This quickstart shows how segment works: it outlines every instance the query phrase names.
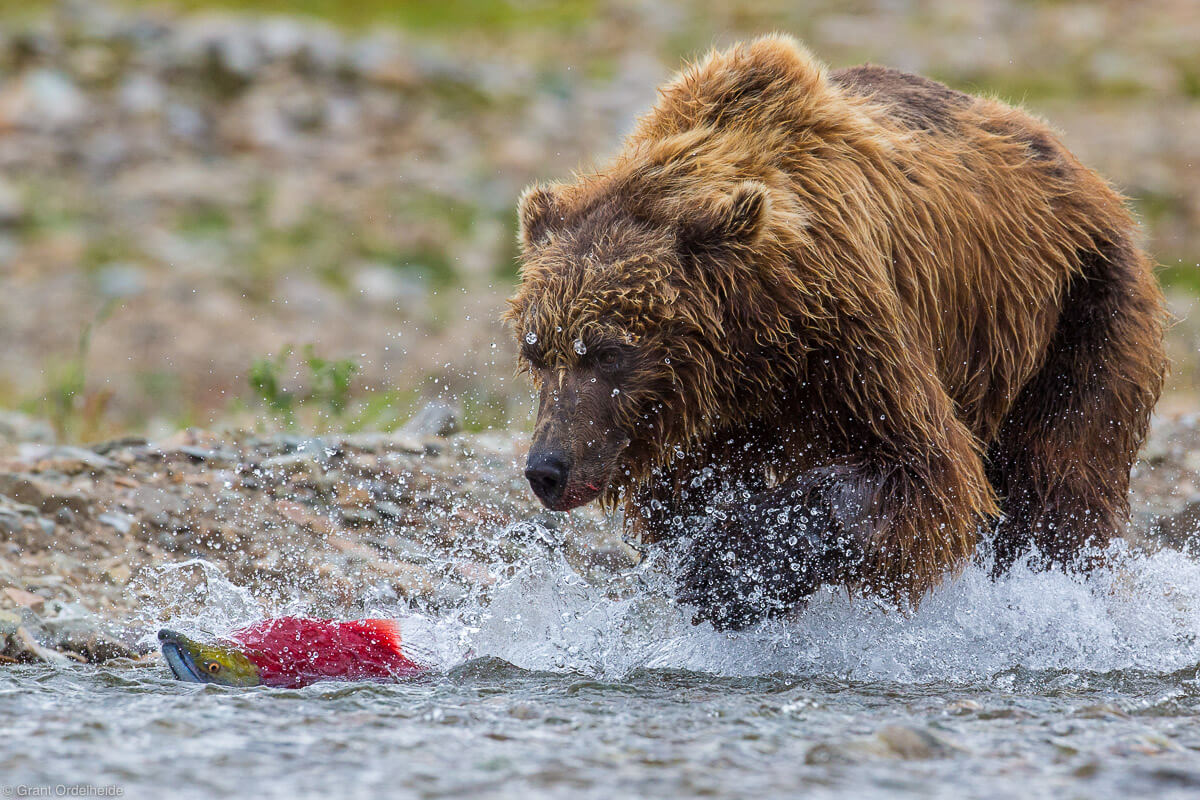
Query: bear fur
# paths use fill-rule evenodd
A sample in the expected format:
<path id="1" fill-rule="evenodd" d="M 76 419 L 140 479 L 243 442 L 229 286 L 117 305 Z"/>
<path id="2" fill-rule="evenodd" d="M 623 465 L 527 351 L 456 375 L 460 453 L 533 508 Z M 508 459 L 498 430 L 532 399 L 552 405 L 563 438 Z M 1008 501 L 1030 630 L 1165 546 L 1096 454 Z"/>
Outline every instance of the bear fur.
<path id="1" fill-rule="evenodd" d="M 1121 195 L 1069 153 L 1045 124 L 999 101 L 966 95 L 926 79 L 873 65 L 830 71 L 791 38 L 772 36 L 710 54 L 669 81 L 608 166 L 568 182 L 530 187 L 520 202 L 521 283 L 506 315 L 517 336 L 523 363 L 541 392 L 527 475 L 545 504 L 561 510 L 595 499 L 625 504 L 627 519 L 644 543 L 688 539 L 679 574 L 680 597 L 718 625 L 737 627 L 788 609 L 827 582 L 911 604 L 965 563 L 990 529 L 999 569 L 1034 546 L 1047 564 L 1086 566 L 1086 553 L 1105 546 L 1126 520 L 1129 473 L 1165 375 L 1163 299 Z"/>

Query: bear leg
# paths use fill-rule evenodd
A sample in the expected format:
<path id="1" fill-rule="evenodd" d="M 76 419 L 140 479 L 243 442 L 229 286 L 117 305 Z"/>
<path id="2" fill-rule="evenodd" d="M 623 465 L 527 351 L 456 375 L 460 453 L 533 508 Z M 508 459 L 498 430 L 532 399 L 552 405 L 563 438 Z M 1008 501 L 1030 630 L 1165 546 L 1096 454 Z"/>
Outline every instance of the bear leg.
<path id="1" fill-rule="evenodd" d="M 850 307 L 833 312 L 838 336 L 806 358 L 806 393 L 797 396 L 795 408 L 805 419 L 795 433 L 826 452 L 816 463 L 776 487 L 753 495 L 724 521 L 714 524 L 694 539 L 679 576 L 679 597 L 698 606 L 699 616 L 725 627 L 740 627 L 790 607 L 824 583 L 835 583 L 913 605 L 932 587 L 961 568 L 974 551 L 980 525 L 996 514 L 995 498 L 985 474 L 980 442 L 956 415 L 954 403 L 937 376 L 932 351 L 907 328 L 898 298 L 879 272 L 875 291 L 860 293 L 845 301 Z"/>
<path id="2" fill-rule="evenodd" d="M 825 583 L 863 590 L 902 603 L 914 603 L 939 580 L 959 567 L 973 550 L 976 531 L 990 510 L 980 492 L 971 498 L 971 481 L 948 478 L 973 460 L 982 479 L 980 457 L 967 450 L 954 455 L 930 456 L 922 463 L 844 461 L 808 471 L 781 486 L 757 494 L 694 537 L 681 563 L 677 579 L 677 600 L 697 607 L 695 622 L 710 620 L 719 628 L 742 628 L 764 618 L 786 613 Z"/>
<path id="3" fill-rule="evenodd" d="M 997 575 L 1035 545 L 1040 555 L 1039 566 L 1087 567 L 1092 562 L 1082 555 L 1105 547 L 1127 519 L 1130 470 L 1147 432 L 1150 415 L 1160 390 L 1166 363 L 1162 343 L 1165 315 L 1160 293 L 1146 258 L 1124 239 L 1084 257 L 1082 272 L 1073 279 L 1062 303 L 1062 312 L 1044 364 L 1019 393 L 987 455 L 988 476 L 1001 499 L 1002 516 L 994 536 Z"/>
<path id="4" fill-rule="evenodd" d="M 711 621 L 719 628 L 741 629 L 761 619 L 785 613 L 825 583 L 846 582 L 861 559 L 861 545 L 853 537 L 841 536 L 832 500 L 836 490 L 837 470 L 813 470 L 786 486 L 756 493 L 722 520 L 697 533 L 682 558 L 678 574 L 677 601 L 697 607 L 694 622 Z"/>

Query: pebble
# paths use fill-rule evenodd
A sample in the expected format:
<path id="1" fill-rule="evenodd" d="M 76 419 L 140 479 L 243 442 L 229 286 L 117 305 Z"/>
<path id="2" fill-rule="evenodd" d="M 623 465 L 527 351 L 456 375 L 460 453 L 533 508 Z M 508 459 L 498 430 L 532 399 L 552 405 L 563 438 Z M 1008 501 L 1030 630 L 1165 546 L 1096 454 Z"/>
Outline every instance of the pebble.
<path id="1" fill-rule="evenodd" d="M 54 471 L 69 475 L 74 475 L 84 472 L 110 469 L 118 466 L 117 462 L 91 449 L 62 445 L 50 445 L 38 443 L 22 443 L 17 446 L 18 459 L 25 462 L 38 472 Z"/>
<path id="2" fill-rule="evenodd" d="M 3 595 L 17 605 L 32 609 L 40 608 L 46 601 L 46 597 L 14 587 L 7 587 L 2 590 Z"/>
<path id="3" fill-rule="evenodd" d="M 25 525 L 25 519 L 18 513 L 6 508 L 0 508 L 0 534 L 7 536 L 11 536 L 22 530 Z"/>
<path id="4" fill-rule="evenodd" d="M 97 521 L 114 529 L 123 535 L 127 535 L 133 530 L 137 520 L 131 515 L 120 512 L 105 512 L 97 516 Z"/>
<path id="5" fill-rule="evenodd" d="M 61 508 L 67 508 L 78 514 L 87 514 L 90 509 L 90 499 L 82 493 L 47 480 L 20 473 L 0 473 L 0 494 L 37 508 L 45 513 L 52 513 Z"/>
<path id="6" fill-rule="evenodd" d="M 807 751 L 805 758 L 806 764 L 817 765 L 842 763 L 851 764 L 880 759 L 895 759 L 913 761 L 949 758 L 966 753 L 964 749 L 944 738 L 926 730 L 906 725 L 896 724 L 881 727 L 873 737 L 842 742 L 832 742 L 815 745 Z"/>
<path id="7" fill-rule="evenodd" d="M 0 108 L 8 106 L 11 123 L 31 129 L 43 131 L 75 127 L 85 121 L 89 111 L 89 98 L 77 87 L 65 73 L 52 69 L 39 68 L 32 70 L 16 81 L 11 82 L 5 96 L 0 94 Z"/>
<path id="8" fill-rule="evenodd" d="M 407 434 L 420 437 L 448 437 L 459 431 L 459 420 L 461 413 L 455 406 L 440 400 L 428 402 L 403 426 L 402 431 Z"/>
<path id="9" fill-rule="evenodd" d="M 876 733 L 876 738 L 883 743 L 889 752 L 904 760 L 922 760 L 951 757 L 966 752 L 963 748 L 944 737 L 924 728 L 901 724 L 892 724 L 881 727 Z"/>
<path id="10" fill-rule="evenodd" d="M 373 525 L 378 522 L 379 516 L 377 512 L 369 508 L 356 508 L 352 507 L 343 509 L 342 516 L 344 523 L 352 527 L 365 527 Z"/>

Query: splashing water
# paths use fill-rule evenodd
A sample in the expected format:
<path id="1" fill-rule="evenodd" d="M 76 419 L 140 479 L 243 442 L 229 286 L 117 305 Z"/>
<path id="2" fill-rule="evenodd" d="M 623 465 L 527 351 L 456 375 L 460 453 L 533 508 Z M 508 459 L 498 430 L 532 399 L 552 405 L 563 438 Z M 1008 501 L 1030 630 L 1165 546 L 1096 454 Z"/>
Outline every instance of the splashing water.
<path id="1" fill-rule="evenodd" d="M 155 631 L 161 623 L 169 621 L 184 628 L 181 632 L 203 635 L 221 635 L 249 622 L 267 617 L 266 609 L 248 590 L 229 581 L 220 568 L 200 557 L 179 562 L 160 565 L 138 576 L 131 584 L 131 589 L 143 601 L 134 620 L 146 629 L 141 642 L 156 647 Z"/>
<path id="2" fill-rule="evenodd" d="M 917 683 L 932 681 L 972 682 L 1009 669 L 1107 671 L 1133 669 L 1167 673 L 1200 664 L 1200 564 L 1174 550 L 1136 556 L 1117 546 L 1112 554 L 1116 566 L 1099 569 L 1087 578 L 1034 570 L 1021 563 L 1003 578 L 992 580 L 989 565 L 972 564 L 961 577 L 933 592 L 915 612 L 906 614 L 865 598 L 851 599 L 844 592 L 826 588 L 790 618 L 765 622 L 748 631 L 729 633 L 691 624 L 691 610 L 670 603 L 670 579 L 660 564 L 650 564 L 638 571 L 639 591 L 613 600 L 604 586 L 587 583 L 561 561 L 544 560 L 530 564 L 495 588 L 489 606 L 461 615 L 475 654 L 499 657 L 525 669 L 574 671 L 614 680 L 638 669 L 679 669 L 725 676 L 784 674 L 836 676 L 848 680 Z"/>
<path id="3" fill-rule="evenodd" d="M 542 551 L 514 567 L 496 570 L 504 576 L 493 588 L 437 619 L 415 613 L 402 603 L 375 607 L 369 614 L 404 618 L 408 640 L 435 656 L 443 669 L 472 657 L 495 657 L 527 670 L 566 671 L 615 681 L 639 669 L 685 670 L 729 677 L 779 674 L 835 676 L 845 680 L 914 683 L 937 681 L 970 683 L 1013 669 L 1103 672 L 1132 669 L 1168 673 L 1200 664 L 1200 563 L 1180 553 L 1132 554 L 1119 543 L 1110 555 L 1112 564 L 1084 577 L 1034 570 L 1022 562 L 1000 579 L 992 579 L 988 564 L 971 564 L 960 577 L 935 590 L 915 612 L 904 613 L 867 598 L 849 598 L 844 591 L 825 588 L 802 610 L 742 632 L 723 632 L 691 622 L 691 610 L 673 604 L 667 560 L 651 559 L 614 584 L 584 579 L 559 556 Z M 144 611 L 147 624 L 166 619 L 186 630 L 217 635 L 270 615 L 247 591 L 229 582 L 212 564 L 196 559 L 159 568 L 148 577 L 146 594 L 166 599 Z M 271 613 L 303 612 L 295 606 Z"/>
<path id="4" fill-rule="evenodd" d="M 1115 545 L 1108 565 L 1085 579 L 1018 565 L 1006 576 L 992 581 L 988 564 L 973 564 L 908 615 L 828 588 L 794 615 L 733 634 L 691 624 L 691 611 L 671 601 L 671 559 L 658 555 L 624 574 L 594 581 L 571 569 L 550 533 L 528 522 L 503 532 L 539 543 L 515 563 L 495 563 L 496 583 L 434 618 L 398 602 L 368 607 L 365 615 L 398 617 L 407 640 L 441 669 L 429 677 L 392 685 L 319 683 L 302 690 L 236 689 L 174 682 L 163 668 L 137 670 L 31 667 L 0 673 L 0 695 L 12 701 L 0 715 L 13 745 L 0 745 L 0 763 L 11 780 L 60 782 L 116 775 L 129 790 L 157 791 L 168 778 L 179 797 L 254 787 L 261 797 L 316 791 L 363 798 L 386 792 L 531 798 L 692 795 L 736 798 L 814 789 L 816 794 L 873 797 L 1004 794 L 1016 769 L 1029 796 L 1052 796 L 1071 780 L 1084 796 L 1167 795 L 1200 780 L 1193 763 L 1200 715 L 1200 563 L 1174 551 L 1138 555 Z M 217 635 L 269 615 L 304 612 L 304 607 L 267 608 L 202 560 L 163 567 L 142 579 L 141 592 L 160 599 L 143 610 L 142 622 Z"/>

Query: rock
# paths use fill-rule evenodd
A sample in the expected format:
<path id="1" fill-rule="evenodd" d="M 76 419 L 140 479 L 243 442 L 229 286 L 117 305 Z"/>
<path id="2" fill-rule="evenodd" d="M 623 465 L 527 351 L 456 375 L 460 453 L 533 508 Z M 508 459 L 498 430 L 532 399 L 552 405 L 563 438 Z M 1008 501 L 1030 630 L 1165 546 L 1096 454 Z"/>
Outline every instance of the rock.
<path id="1" fill-rule="evenodd" d="M 117 468 L 119 463 L 90 449 L 63 445 L 49 445 L 37 443 L 23 443 L 18 446 L 18 456 L 20 460 L 33 464 L 36 471 L 43 472 L 51 471 L 71 475 Z"/>
<path id="2" fill-rule="evenodd" d="M 45 604 L 46 598 L 31 592 L 26 591 L 15 587 L 7 587 L 2 590 L 3 594 L 16 605 L 36 610 Z"/>
<path id="3" fill-rule="evenodd" d="M 881 727 L 876 733 L 876 738 L 885 745 L 888 751 L 905 760 L 921 760 L 950 757 L 965 752 L 961 747 L 925 729 L 901 724 L 892 724 Z"/>
<path id="4" fill-rule="evenodd" d="M 25 525 L 25 518 L 18 513 L 10 509 L 4 508 L 0 508 L 0 535 L 7 536 L 11 536 L 21 531 Z"/>
<path id="5" fill-rule="evenodd" d="M 519 720 L 527 721 L 540 719 L 542 715 L 535 707 L 527 703 L 520 702 L 512 706 L 508 710 L 509 716 Z"/>
<path id="6" fill-rule="evenodd" d="M 306 26 L 295 18 L 279 15 L 260 20 L 256 34 L 257 42 L 267 59 L 274 61 L 280 61 L 299 57 L 307 43 Z"/>
<path id="7" fill-rule="evenodd" d="M 111 80 L 117 72 L 118 60 L 112 49 L 96 44 L 73 48 L 70 55 L 69 63 L 72 73 L 85 83 L 95 84 Z"/>
<path id="8" fill-rule="evenodd" d="M 13 639 L 28 657 L 28 661 L 43 661 L 49 663 L 63 665 L 69 664 L 73 661 L 84 661 L 82 657 L 76 656 L 72 658 L 40 644 L 25 627 L 21 626 L 17 630 Z"/>
<path id="9" fill-rule="evenodd" d="M 1129 719 L 1130 715 L 1126 712 L 1118 707 L 1110 703 L 1103 703 L 1084 706 L 1076 711 L 1076 716 L 1085 719 Z"/>
<path id="10" fill-rule="evenodd" d="M 141 73 L 135 73 L 126 77 L 118 91 L 118 102 L 123 109 L 135 115 L 154 115 L 162 113 L 166 103 L 166 91 L 158 79 L 151 74 Z"/>
<path id="11" fill-rule="evenodd" d="M 831 742 L 815 745 L 806 753 L 805 760 L 809 765 L 840 764 L 850 764 L 880 759 L 925 760 L 952 757 L 966 752 L 963 748 L 925 729 L 902 724 L 890 724 L 880 727 L 873 737 L 842 742 Z"/>
<path id="12" fill-rule="evenodd" d="M 380 520 L 378 515 L 372 508 L 362 508 L 353 507 L 343 509 L 342 514 L 343 523 L 351 527 L 364 527 L 376 524 Z"/>
<path id="13" fill-rule="evenodd" d="M 0 441 L 19 442 L 33 442 L 45 444 L 52 444 L 55 440 L 55 434 L 53 428 L 45 421 L 37 420 L 19 412 L 0 410 Z"/>
<path id="14" fill-rule="evenodd" d="M 833 764 L 855 764 L 867 760 L 887 757 L 887 753 L 878 742 L 868 742 L 864 739 L 845 742 L 830 742 L 817 744 L 808 749 L 805 754 L 805 764 L 812 766 L 821 766 Z"/>
<path id="15" fill-rule="evenodd" d="M 460 412 L 452 405 L 441 400 L 435 400 L 429 402 L 408 421 L 401 429 L 404 433 L 416 436 L 427 437 L 449 437 L 460 430 L 459 421 Z"/>
<path id="16" fill-rule="evenodd" d="M 14 634 L 18 628 L 22 623 L 22 616 L 18 612 L 5 609 L 0 609 L 0 636 Z"/>
<path id="17" fill-rule="evenodd" d="M 50 130 L 73 127 L 83 122 L 88 114 L 88 97 L 77 88 L 67 75 L 57 70 L 41 68 L 32 70 L 16 81 L 0 98 L 0 118 L 7 117 L 17 125 L 37 130 Z"/>
<path id="18" fill-rule="evenodd" d="M 105 570 L 103 575 L 113 584 L 119 586 L 125 586 L 130 580 L 132 573 L 131 568 L 126 564 L 117 564 Z"/>
<path id="19" fill-rule="evenodd" d="M 390 434 L 384 433 L 356 433 L 345 436 L 342 441 L 347 446 L 370 453 L 389 451 L 388 463 L 394 463 L 390 456 L 396 454 L 420 454 L 425 452 L 425 447 L 418 437 L 409 434 L 402 431 Z"/>
<path id="20" fill-rule="evenodd" d="M 410 599 L 431 595 L 435 587 L 435 583 L 432 573 L 421 565 L 404 562 L 381 562 L 379 569 L 391 577 L 394 588 L 404 597 Z"/>
<path id="21" fill-rule="evenodd" d="M 166 115 L 167 129 L 171 135 L 183 141 L 196 145 L 203 144 L 211 129 L 212 125 L 208 117 L 202 112 L 190 105 L 178 102 L 169 102 L 166 108 Z"/>
<path id="22" fill-rule="evenodd" d="M 128 535 L 134 528 L 137 522 L 135 518 L 122 512 L 106 512 L 97 516 L 97 521 L 112 528 L 122 535 Z"/>
<path id="23" fill-rule="evenodd" d="M 189 509 L 186 501 L 176 494 L 166 489 L 150 486 L 141 486 L 130 491 L 129 498 L 129 503 L 132 507 L 140 509 L 152 519 L 157 518 L 183 515 Z"/>
<path id="24" fill-rule="evenodd" d="M 347 64 L 349 71 L 371 82 L 390 88 L 408 89 L 419 83 L 420 77 L 415 65 L 405 55 L 406 50 L 405 43 L 399 34 L 394 31 L 377 30 L 361 37 L 351 44 L 347 56 Z"/>
<path id="25" fill-rule="evenodd" d="M 402 536 L 388 536 L 384 543 L 389 553 L 401 560 L 415 564 L 426 564 L 433 560 L 429 547 L 414 539 Z"/>
<path id="26" fill-rule="evenodd" d="M 968 699 L 962 699 L 949 703 L 946 707 L 946 712 L 953 715 L 962 716 L 974 714 L 983 710 L 983 706 L 979 702 Z"/>
<path id="27" fill-rule="evenodd" d="M 98 443 L 91 445 L 90 449 L 94 452 L 106 456 L 117 451 L 126 450 L 148 446 L 149 441 L 143 436 L 125 436 L 119 438 Z"/>
<path id="28" fill-rule="evenodd" d="M 98 629 L 97 625 L 98 621 L 91 617 L 71 616 L 66 618 L 44 620 L 44 626 L 48 644 L 57 650 L 76 655 L 89 663 L 100 663 L 115 658 L 136 658 L 139 654 L 133 649 Z"/>
<path id="29" fill-rule="evenodd" d="M 214 467 L 231 466 L 236 463 L 238 458 L 237 453 L 227 450 L 183 445 L 178 448 L 178 452 L 186 456 L 197 463 L 208 463 Z"/>
<path id="30" fill-rule="evenodd" d="M 405 518 L 408 515 L 403 506 L 391 501 L 384 500 L 375 503 L 375 509 L 382 517 L 392 520 L 397 520 Z"/>
<path id="31" fill-rule="evenodd" d="M 276 456 L 265 459 L 259 465 L 263 470 L 289 477 L 308 476 L 319 474 L 322 470 L 314 457 L 304 452 L 299 452 Z"/>
<path id="32" fill-rule="evenodd" d="M 0 493 L 21 502 L 37 508 L 44 513 L 52 513 L 61 508 L 68 508 L 77 514 L 85 515 L 90 512 L 91 500 L 85 495 L 50 482 L 21 473 L 0 473 Z"/>

